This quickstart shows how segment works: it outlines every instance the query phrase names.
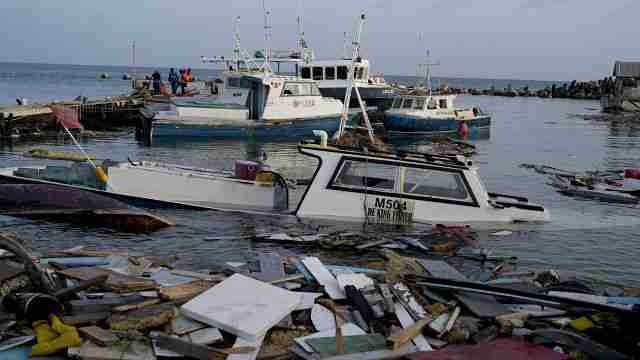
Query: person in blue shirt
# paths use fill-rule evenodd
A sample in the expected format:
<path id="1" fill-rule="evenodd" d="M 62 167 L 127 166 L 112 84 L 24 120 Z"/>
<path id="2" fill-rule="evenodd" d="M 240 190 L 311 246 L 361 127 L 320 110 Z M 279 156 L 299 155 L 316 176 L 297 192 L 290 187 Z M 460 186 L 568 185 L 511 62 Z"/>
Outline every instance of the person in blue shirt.
<path id="1" fill-rule="evenodd" d="M 178 85 L 179 77 L 174 68 L 171 68 L 169 73 L 168 80 L 171 86 L 172 91 L 172 95 L 176 95 L 178 87 Z"/>

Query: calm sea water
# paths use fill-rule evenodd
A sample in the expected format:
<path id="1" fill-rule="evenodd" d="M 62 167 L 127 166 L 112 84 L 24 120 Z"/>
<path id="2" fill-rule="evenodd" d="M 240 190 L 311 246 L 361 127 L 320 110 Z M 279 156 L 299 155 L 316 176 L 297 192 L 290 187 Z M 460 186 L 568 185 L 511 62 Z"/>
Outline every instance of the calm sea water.
<path id="1" fill-rule="evenodd" d="M 470 140 L 478 147 L 479 154 L 475 157 L 486 185 L 491 190 L 528 196 L 531 200 L 545 205 L 551 211 L 552 221 L 544 224 L 510 226 L 478 230 L 483 246 L 492 250 L 494 254 L 519 256 L 521 267 L 540 269 L 554 268 L 577 273 L 582 276 L 640 285 L 640 270 L 638 266 L 640 221 L 638 208 L 569 198 L 559 194 L 545 184 L 545 178 L 519 167 L 520 163 L 535 163 L 576 170 L 593 169 L 608 170 L 640 166 L 640 126 L 587 121 L 571 115 L 594 112 L 598 106 L 597 102 L 553 99 L 462 96 L 458 98 L 458 105 L 479 105 L 494 115 L 490 135 Z M 299 223 L 296 219 L 241 215 L 230 213 L 163 210 L 159 213 L 176 221 L 178 226 L 147 235 L 124 234 L 105 229 L 92 229 L 64 224 L 53 224 L 0 217 L 0 230 L 14 231 L 39 249 L 71 247 L 79 244 L 127 247 L 144 254 L 180 256 L 179 266 L 194 269 L 212 269 L 227 261 L 241 261 L 252 259 L 257 251 L 275 246 L 241 239 L 243 235 L 272 231 L 299 231 L 319 226 L 324 231 L 339 229 L 362 230 L 360 225 L 333 223 Z M 290 178 L 307 178 L 313 173 L 315 161 L 297 153 L 295 143 L 283 141 L 260 143 L 234 140 L 157 142 L 151 147 L 140 146 L 129 132 L 85 141 L 83 147 L 100 158 L 153 160 L 205 167 L 232 168 L 234 159 L 253 158 L 257 152 L 266 151 L 269 165 Z M 63 99 L 82 95 L 87 96 L 110 95 L 128 92 L 129 82 L 120 80 L 96 80 L 100 73 L 109 72 L 114 78 L 132 70 L 128 68 L 17 64 L 0 64 L 0 103 L 12 102 L 15 97 L 25 97 L 35 100 Z M 75 151 L 68 141 L 51 141 L 45 144 L 23 144 L 2 148 L 0 166 L 41 164 L 45 161 L 24 158 L 20 154 L 34 147 L 46 147 L 54 150 Z M 397 141 L 399 147 L 419 148 L 427 139 Z M 503 228 L 515 230 L 511 236 L 493 237 L 488 234 Z M 310 250 L 322 256 L 333 258 L 337 262 L 346 260 L 334 254 Z M 514 87 L 526 85 L 537 87 L 533 82 L 519 82 L 509 81 Z M 465 85 L 469 87 L 488 87 L 496 81 L 484 79 L 485 85 Z M 206 239 L 217 235 L 229 238 L 216 241 Z M 207 77 L 210 71 L 196 71 L 197 76 Z M 278 250 L 298 252 L 303 250 L 289 248 Z"/>

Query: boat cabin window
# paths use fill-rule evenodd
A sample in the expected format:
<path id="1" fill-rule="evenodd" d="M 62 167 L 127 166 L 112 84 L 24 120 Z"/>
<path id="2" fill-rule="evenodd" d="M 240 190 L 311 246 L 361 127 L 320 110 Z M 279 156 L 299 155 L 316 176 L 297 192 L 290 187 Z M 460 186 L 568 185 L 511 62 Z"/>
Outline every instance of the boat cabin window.
<path id="1" fill-rule="evenodd" d="M 348 67 L 346 66 L 338 66 L 337 69 L 337 79 L 340 80 L 347 80 L 348 76 Z"/>
<path id="2" fill-rule="evenodd" d="M 437 109 L 437 105 L 436 101 L 432 98 L 429 98 L 429 100 L 427 104 L 427 109 L 428 109 L 432 110 Z"/>
<path id="3" fill-rule="evenodd" d="M 317 84 L 313 83 L 305 83 L 287 82 L 283 87 L 282 96 L 316 96 L 320 95 L 320 93 Z"/>
<path id="4" fill-rule="evenodd" d="M 376 190 L 388 192 L 394 192 L 398 167 L 392 165 L 356 160 L 344 160 L 342 164 L 341 168 L 338 174 L 332 181 L 331 186 L 353 189 L 368 190 Z"/>
<path id="5" fill-rule="evenodd" d="M 325 80 L 335 80 L 336 76 L 335 67 L 326 67 L 325 70 Z"/>
<path id="6" fill-rule="evenodd" d="M 302 67 L 301 70 L 301 78 L 306 79 L 311 79 L 311 68 L 309 67 Z"/>
<path id="7" fill-rule="evenodd" d="M 240 78 L 233 78 L 231 77 L 227 79 L 227 81 L 228 87 L 239 88 L 240 88 Z"/>
<path id="8" fill-rule="evenodd" d="M 414 110 L 415 109 L 422 110 L 424 108 L 425 104 L 425 99 L 421 98 L 419 98 L 415 100 Z"/>
<path id="9" fill-rule="evenodd" d="M 321 67 L 313 67 L 313 80 L 323 80 L 323 68 Z"/>
<path id="10" fill-rule="evenodd" d="M 392 108 L 393 108 L 397 109 L 401 107 L 402 99 L 403 98 L 398 97 L 393 100 Z"/>
<path id="11" fill-rule="evenodd" d="M 359 66 L 358 67 L 354 67 L 354 79 L 359 80 L 363 80 L 364 68 Z"/>
<path id="12" fill-rule="evenodd" d="M 439 102 L 439 106 L 441 109 L 445 109 L 448 108 L 447 101 L 447 99 L 440 99 Z"/>
<path id="13" fill-rule="evenodd" d="M 465 200 L 472 201 L 467 190 L 466 186 L 460 173 L 419 168 L 404 168 L 403 186 L 402 190 L 404 194 L 433 197 L 448 198 L 459 200 Z"/>
<path id="14" fill-rule="evenodd" d="M 403 108 L 408 109 L 410 109 L 412 107 L 413 103 L 413 99 L 410 98 L 406 98 L 404 99 Z"/>

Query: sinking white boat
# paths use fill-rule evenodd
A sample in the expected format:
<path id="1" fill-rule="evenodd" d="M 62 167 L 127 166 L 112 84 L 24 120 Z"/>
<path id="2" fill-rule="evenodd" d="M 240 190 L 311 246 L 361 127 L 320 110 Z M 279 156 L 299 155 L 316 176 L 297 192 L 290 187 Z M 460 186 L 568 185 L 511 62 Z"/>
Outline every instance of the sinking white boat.
<path id="1" fill-rule="evenodd" d="M 166 206 L 184 206 L 205 209 L 235 210 L 268 214 L 286 214 L 304 218 L 392 224 L 431 223 L 502 223 L 526 221 L 546 221 L 550 217 L 545 207 L 529 202 L 526 198 L 487 192 L 472 161 L 461 156 L 448 156 L 412 153 L 388 153 L 340 148 L 327 144 L 323 133 L 323 141 L 299 145 L 299 152 L 317 160 L 319 164 L 309 185 L 295 209 L 289 211 L 289 189 L 282 177 L 256 163 L 237 162 L 235 173 L 149 162 L 102 163 L 109 178 L 107 184 L 101 184 L 87 164 L 75 164 L 70 167 L 56 166 L 0 169 L 0 183 L 44 183 L 85 188 L 137 205 L 159 204 Z"/>

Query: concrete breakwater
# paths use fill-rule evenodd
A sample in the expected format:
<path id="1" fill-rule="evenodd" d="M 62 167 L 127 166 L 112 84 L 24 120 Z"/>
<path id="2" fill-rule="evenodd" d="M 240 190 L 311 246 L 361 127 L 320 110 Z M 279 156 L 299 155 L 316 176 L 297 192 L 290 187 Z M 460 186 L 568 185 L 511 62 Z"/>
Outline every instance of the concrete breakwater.
<path id="1" fill-rule="evenodd" d="M 612 92 L 614 86 L 612 78 L 603 78 L 605 79 L 590 81 L 578 81 L 574 80 L 570 82 L 560 83 L 551 85 L 544 88 L 530 88 L 529 86 L 515 87 L 509 85 L 503 88 L 498 88 L 494 86 L 485 89 L 477 88 L 451 87 L 444 85 L 439 88 L 440 94 L 464 94 L 494 96 L 515 97 L 531 97 L 572 99 L 595 100 L 600 100 L 601 97 Z"/>

